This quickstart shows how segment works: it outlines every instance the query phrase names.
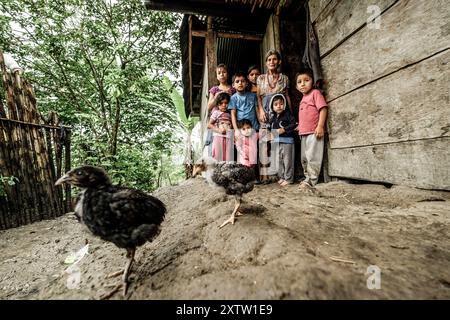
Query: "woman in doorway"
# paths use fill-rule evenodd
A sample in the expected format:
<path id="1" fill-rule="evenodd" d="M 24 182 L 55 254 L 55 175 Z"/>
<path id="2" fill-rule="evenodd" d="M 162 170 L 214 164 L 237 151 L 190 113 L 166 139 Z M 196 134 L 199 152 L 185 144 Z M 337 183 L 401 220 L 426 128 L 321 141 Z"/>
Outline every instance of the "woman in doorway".
<path id="1" fill-rule="evenodd" d="M 279 68 L 281 65 L 281 56 L 279 52 L 275 50 L 269 50 L 265 57 L 267 72 L 266 74 L 261 74 L 257 79 L 257 89 L 258 111 L 259 120 L 261 124 L 260 130 L 269 130 L 271 129 L 269 125 L 271 113 L 270 102 L 272 97 L 276 94 L 281 94 L 285 96 L 289 109 L 292 111 L 291 101 L 288 93 L 289 83 L 288 77 L 280 72 Z M 270 142 L 265 142 L 262 139 L 260 146 L 260 175 L 261 183 L 270 183 L 272 179 L 268 176 L 277 174 L 276 168 L 270 170 Z"/>

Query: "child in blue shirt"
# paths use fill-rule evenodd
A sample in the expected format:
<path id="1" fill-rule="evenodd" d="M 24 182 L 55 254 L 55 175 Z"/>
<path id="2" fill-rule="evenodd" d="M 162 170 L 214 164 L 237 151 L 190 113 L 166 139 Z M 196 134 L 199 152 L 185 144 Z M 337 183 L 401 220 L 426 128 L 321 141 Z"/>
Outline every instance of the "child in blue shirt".
<path id="1" fill-rule="evenodd" d="M 255 93 L 246 91 L 247 87 L 247 81 L 246 74 L 241 72 L 237 72 L 233 77 L 232 82 L 233 86 L 236 90 L 236 93 L 232 95 L 227 109 L 231 111 L 231 116 L 232 120 L 233 128 L 238 128 L 238 122 L 244 119 L 248 119 L 252 124 L 253 129 L 257 131 L 259 130 L 259 124 L 257 116 L 257 99 Z M 235 135 L 239 135 L 239 130 L 235 130 Z"/>

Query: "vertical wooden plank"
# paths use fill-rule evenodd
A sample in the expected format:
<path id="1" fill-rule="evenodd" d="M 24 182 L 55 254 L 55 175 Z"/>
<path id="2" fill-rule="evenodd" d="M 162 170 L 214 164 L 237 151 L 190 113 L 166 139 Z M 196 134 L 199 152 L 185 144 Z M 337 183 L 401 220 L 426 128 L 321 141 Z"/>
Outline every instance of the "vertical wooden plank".
<path id="1" fill-rule="evenodd" d="M 273 15 L 272 21 L 273 33 L 273 40 L 274 38 L 273 48 L 279 52 L 281 52 L 280 35 L 280 20 L 278 15 Z"/>
<path id="2" fill-rule="evenodd" d="M 0 118 L 6 118 L 6 110 L 3 104 L 3 99 L 1 93 L 0 96 Z M 0 88 L 2 88 L 1 82 L 0 84 Z"/>
<path id="3" fill-rule="evenodd" d="M 192 111 L 193 113 L 194 107 L 192 104 L 192 16 L 189 16 L 188 39 L 188 51 L 189 75 L 189 105 L 191 109 L 191 113 Z"/>
<path id="4" fill-rule="evenodd" d="M 207 52 L 208 74 L 208 88 L 212 87 L 217 81 L 215 69 L 216 69 L 217 63 L 216 45 L 217 35 L 213 28 L 213 17 L 208 16 L 207 21 L 207 33 L 206 42 Z"/>
<path id="5" fill-rule="evenodd" d="M 23 173 L 21 169 L 20 162 L 19 146 L 17 144 L 17 129 L 13 123 L 8 123 L 7 131 L 8 135 L 8 149 L 10 161 L 12 175 L 18 178 L 19 180 L 18 184 L 11 188 L 12 192 L 11 202 L 13 206 L 14 211 L 10 213 L 10 220 L 11 226 L 15 227 L 20 225 L 22 217 L 24 216 L 24 212 L 23 208 L 20 204 L 21 200 L 21 183 L 23 180 Z"/>
<path id="6" fill-rule="evenodd" d="M 71 132 L 72 131 L 68 130 L 66 139 L 65 144 L 65 172 L 69 171 L 71 168 L 71 154 L 70 150 L 71 144 Z M 66 212 L 71 211 L 73 210 L 72 206 L 71 197 L 71 186 L 67 184 L 65 184 L 65 188 L 66 206 Z"/>

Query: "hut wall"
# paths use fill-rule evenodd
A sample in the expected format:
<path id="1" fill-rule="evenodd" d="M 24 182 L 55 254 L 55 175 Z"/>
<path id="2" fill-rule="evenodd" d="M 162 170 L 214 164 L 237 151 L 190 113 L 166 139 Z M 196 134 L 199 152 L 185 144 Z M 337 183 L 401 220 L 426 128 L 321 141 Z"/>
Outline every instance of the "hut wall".
<path id="1" fill-rule="evenodd" d="M 406 185 L 422 188 L 450 190 L 450 168 L 448 164 L 450 157 L 450 63 L 450 8 L 444 0 L 429 1 L 413 0 L 394 0 L 330 1 L 310 0 L 309 4 L 312 20 L 319 39 L 321 62 L 326 81 L 325 94 L 330 107 L 328 123 L 329 135 L 329 172 L 331 176 Z"/>

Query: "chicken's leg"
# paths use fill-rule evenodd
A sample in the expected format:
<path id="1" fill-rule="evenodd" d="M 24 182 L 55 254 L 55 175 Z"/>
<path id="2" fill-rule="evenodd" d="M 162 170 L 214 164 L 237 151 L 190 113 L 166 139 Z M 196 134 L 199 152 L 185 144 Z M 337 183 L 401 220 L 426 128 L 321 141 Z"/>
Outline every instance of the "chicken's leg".
<path id="1" fill-rule="evenodd" d="M 134 262 L 135 248 L 131 248 L 133 249 L 127 249 L 127 256 L 128 260 L 123 273 L 122 281 L 124 285 L 123 295 L 125 296 L 127 292 L 128 286 L 128 276 L 132 266 L 133 262 Z"/>
<path id="2" fill-rule="evenodd" d="M 238 214 L 238 216 L 243 214 L 238 211 L 238 210 L 240 206 L 240 198 L 235 198 L 235 207 L 231 215 L 231 217 L 224 222 L 218 227 L 221 228 L 230 223 L 233 224 L 234 224 L 235 218 Z"/>
<path id="3" fill-rule="evenodd" d="M 115 293 L 120 290 L 123 286 L 123 296 L 125 297 L 127 293 L 128 285 L 128 276 L 130 272 L 132 265 L 134 261 L 135 252 L 135 248 L 131 248 L 133 249 L 127 249 L 127 254 L 126 256 L 128 260 L 125 266 L 124 270 L 119 271 L 112 274 L 108 275 L 108 277 L 114 277 L 123 274 L 122 278 L 122 282 L 119 284 L 112 290 L 106 294 L 102 295 L 99 299 L 106 299 L 110 297 Z"/>

